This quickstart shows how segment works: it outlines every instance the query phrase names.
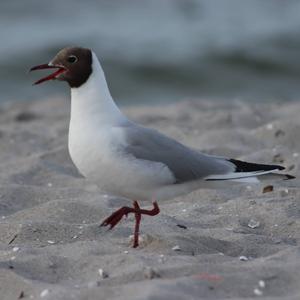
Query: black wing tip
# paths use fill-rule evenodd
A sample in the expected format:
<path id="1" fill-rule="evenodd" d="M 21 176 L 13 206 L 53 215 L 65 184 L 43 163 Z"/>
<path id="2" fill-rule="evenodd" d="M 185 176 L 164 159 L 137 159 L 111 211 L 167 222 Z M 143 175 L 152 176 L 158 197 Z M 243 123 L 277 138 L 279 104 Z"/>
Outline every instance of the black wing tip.
<path id="1" fill-rule="evenodd" d="M 286 174 L 284 175 L 286 176 L 285 180 L 289 180 L 297 178 L 296 177 L 292 175 Z"/>
<path id="2" fill-rule="evenodd" d="M 246 172 L 265 171 L 279 170 L 281 171 L 285 169 L 286 168 L 280 165 L 271 165 L 263 164 L 251 163 L 238 160 L 234 159 L 230 159 L 227 161 L 230 161 L 232 163 L 236 166 L 236 171 L 234 172 Z"/>

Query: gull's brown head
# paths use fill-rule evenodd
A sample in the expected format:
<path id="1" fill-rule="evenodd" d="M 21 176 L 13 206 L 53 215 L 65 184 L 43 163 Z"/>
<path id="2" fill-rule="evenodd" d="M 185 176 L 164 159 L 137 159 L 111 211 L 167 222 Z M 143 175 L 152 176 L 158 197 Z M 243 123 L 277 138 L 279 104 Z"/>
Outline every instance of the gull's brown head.
<path id="1" fill-rule="evenodd" d="M 71 88 L 75 88 L 80 86 L 86 82 L 92 72 L 92 52 L 90 49 L 77 47 L 69 47 L 61 50 L 49 63 L 36 66 L 30 69 L 30 71 L 45 69 L 56 69 L 54 73 L 42 78 L 33 84 L 39 84 L 46 81 L 55 79 L 68 82 Z"/>

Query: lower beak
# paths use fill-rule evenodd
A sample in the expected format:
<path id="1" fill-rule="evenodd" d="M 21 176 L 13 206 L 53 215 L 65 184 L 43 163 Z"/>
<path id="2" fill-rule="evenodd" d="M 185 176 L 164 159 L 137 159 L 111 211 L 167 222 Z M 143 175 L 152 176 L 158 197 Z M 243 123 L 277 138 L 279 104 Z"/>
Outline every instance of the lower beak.
<path id="1" fill-rule="evenodd" d="M 30 71 L 40 70 L 45 69 L 57 69 L 55 72 L 47 76 L 42 78 L 34 83 L 34 85 L 39 84 L 46 81 L 50 80 L 54 80 L 55 79 L 62 73 L 66 71 L 67 70 L 63 67 L 59 65 L 42 64 L 31 68 Z"/>

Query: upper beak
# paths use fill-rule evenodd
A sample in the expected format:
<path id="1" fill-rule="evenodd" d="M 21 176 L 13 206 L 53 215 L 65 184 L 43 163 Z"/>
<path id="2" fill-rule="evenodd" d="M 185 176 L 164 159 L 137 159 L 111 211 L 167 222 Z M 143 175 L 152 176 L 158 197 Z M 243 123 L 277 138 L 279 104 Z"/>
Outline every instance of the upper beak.
<path id="1" fill-rule="evenodd" d="M 59 65 L 46 64 L 42 64 L 31 68 L 30 71 L 32 71 L 44 69 L 53 69 L 53 68 L 57 69 L 55 72 L 47 76 L 42 78 L 34 83 L 34 85 L 39 84 L 46 81 L 50 80 L 54 80 L 55 79 L 62 73 L 66 71 L 66 70 L 63 66 Z"/>

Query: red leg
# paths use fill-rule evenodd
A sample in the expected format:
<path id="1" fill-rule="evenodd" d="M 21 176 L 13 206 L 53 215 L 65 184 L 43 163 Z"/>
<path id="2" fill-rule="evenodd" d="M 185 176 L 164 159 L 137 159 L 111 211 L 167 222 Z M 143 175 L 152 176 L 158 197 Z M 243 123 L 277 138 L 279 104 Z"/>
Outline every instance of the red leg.
<path id="1" fill-rule="evenodd" d="M 107 226 L 109 225 L 111 229 L 117 225 L 121 220 L 124 215 L 128 216 L 128 213 L 134 213 L 136 222 L 135 223 L 134 238 L 134 242 L 133 246 L 134 248 L 138 247 L 139 243 L 139 229 L 140 225 L 141 217 L 142 214 L 146 215 L 153 216 L 157 215 L 160 211 L 157 202 L 153 202 L 153 209 L 151 210 L 140 209 L 139 205 L 137 201 L 134 201 L 133 206 L 133 208 L 125 206 L 116 211 L 107 218 L 102 222 L 101 226 Z"/>
<path id="2" fill-rule="evenodd" d="M 160 210 L 157 202 L 155 200 L 153 203 L 153 209 L 151 210 L 140 209 L 140 213 L 143 214 L 151 216 L 155 216 L 155 215 L 159 214 Z"/>
<path id="3" fill-rule="evenodd" d="M 139 230 L 141 218 L 140 208 L 138 202 L 136 201 L 134 201 L 134 207 L 136 211 L 135 214 L 135 218 L 136 222 L 135 222 L 134 239 L 133 248 L 134 248 L 138 247 L 139 243 Z"/>

